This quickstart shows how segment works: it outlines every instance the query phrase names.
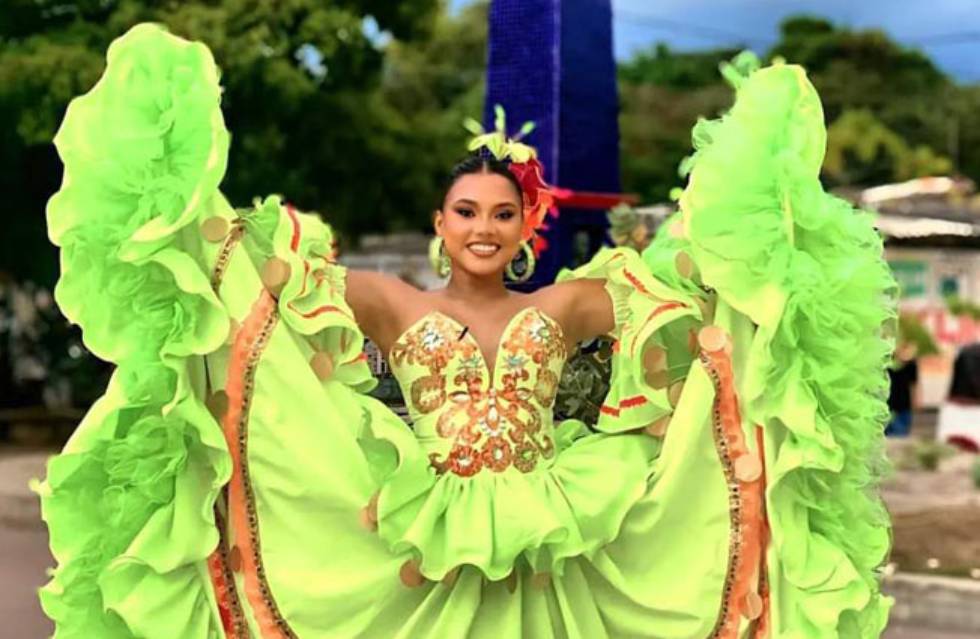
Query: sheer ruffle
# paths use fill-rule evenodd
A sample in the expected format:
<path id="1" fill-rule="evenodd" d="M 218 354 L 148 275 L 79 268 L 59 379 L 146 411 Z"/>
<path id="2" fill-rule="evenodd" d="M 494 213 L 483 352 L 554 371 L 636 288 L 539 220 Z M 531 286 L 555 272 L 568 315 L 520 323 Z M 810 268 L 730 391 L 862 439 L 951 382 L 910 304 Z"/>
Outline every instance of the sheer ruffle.
<path id="1" fill-rule="evenodd" d="M 821 103 L 801 68 L 782 64 L 754 72 L 749 64 L 746 72 L 730 65 L 725 72 L 737 87 L 737 100 L 731 111 L 720 120 L 700 122 L 693 135 L 697 151 L 690 163 L 690 182 L 681 200 L 687 245 L 705 285 L 716 290 L 720 299 L 748 317 L 759 327 L 750 347 L 743 400 L 750 420 L 765 426 L 770 450 L 768 508 L 778 565 L 780 605 L 773 609 L 775 636 L 844 636 L 877 637 L 884 626 L 891 601 L 880 594 L 876 571 L 890 547 L 887 516 L 873 490 L 883 465 L 882 425 L 887 417 L 884 367 L 891 347 L 882 330 L 894 317 L 894 282 L 882 257 L 881 242 L 868 217 L 824 192 L 818 178 L 826 142 Z M 665 235 L 646 252 L 649 261 L 662 249 Z"/>
<path id="2" fill-rule="evenodd" d="M 436 475 L 421 444 L 404 423 L 387 418 L 387 411 L 377 411 L 360 441 L 380 481 L 378 501 L 378 533 L 396 554 L 410 550 L 419 558 L 422 575 L 437 581 L 459 565 L 476 566 L 490 581 L 505 579 L 513 570 L 562 575 L 564 560 L 579 556 L 589 557 L 616 537 L 629 508 L 645 494 L 651 465 L 659 451 L 659 440 L 640 434 L 614 436 L 589 434 L 583 423 L 571 420 L 560 424 L 555 435 L 557 452 L 552 464 L 526 474 L 518 472 L 482 473 L 466 478 L 450 473 Z"/>
<path id="3" fill-rule="evenodd" d="M 106 72 L 94 89 L 71 103 L 55 142 L 66 168 L 62 187 L 48 205 L 50 239 L 62 247 L 62 275 L 55 296 L 65 316 L 82 326 L 85 343 L 95 354 L 119 365 L 106 394 L 89 413 L 62 454 L 52 459 L 40 491 L 53 554 L 60 564 L 41 596 L 43 607 L 56 624 L 58 637 L 124 637 L 147 634 L 146 625 L 155 620 L 154 632 L 177 636 L 211 636 L 219 632 L 207 583 L 198 568 L 218 541 L 212 513 L 213 501 L 231 469 L 219 427 L 200 401 L 202 370 L 186 358 L 215 350 L 229 335 L 229 319 L 180 232 L 221 203 L 213 198 L 225 168 L 228 139 L 219 107 L 218 72 L 206 47 L 176 39 L 155 26 L 143 25 L 110 46 Z M 181 614 L 157 615 L 170 597 L 181 602 Z"/>
<path id="4" fill-rule="evenodd" d="M 329 383 L 342 383 L 361 391 L 369 390 L 376 384 L 363 355 L 364 338 L 345 299 L 346 287 L 346 269 L 334 262 L 334 242 L 332 230 L 317 214 L 300 212 L 275 195 L 256 202 L 253 210 L 239 211 L 239 218 L 246 228 L 243 238 L 247 252 L 257 270 L 261 271 L 269 259 L 280 259 L 288 265 L 288 277 L 278 297 L 279 313 L 289 327 L 306 340 L 315 351 L 328 354 L 332 365 Z"/>
<path id="5" fill-rule="evenodd" d="M 425 444 L 385 406 L 356 393 L 372 383 L 360 353 L 362 337 L 344 300 L 345 271 L 332 263 L 329 226 L 270 197 L 247 211 L 233 211 L 217 191 L 228 143 L 218 106 L 217 72 L 207 50 L 143 25 L 112 46 L 107 74 L 91 93 L 73 102 L 56 142 L 66 165 L 65 183 L 48 208 L 52 240 L 62 246 L 63 275 L 56 295 L 67 316 L 82 325 L 90 348 L 119 366 L 106 395 L 90 412 L 62 455 L 52 460 L 41 498 L 59 568 L 41 598 L 61 637 L 211 637 L 223 632 L 205 562 L 219 540 L 211 508 L 232 470 L 223 433 L 201 401 L 227 363 L 228 307 L 239 317 L 270 301 L 259 274 L 273 272 L 279 318 L 254 379 L 247 457 L 263 532 L 265 569 L 288 622 L 303 636 L 333 633 L 346 636 L 705 636 L 716 621 L 729 551 L 728 490 L 711 432 L 712 383 L 693 359 L 691 332 L 701 318 L 702 291 L 668 270 L 676 250 L 688 250 L 734 325 L 736 372 L 747 419 L 765 426 L 769 516 L 773 527 L 773 637 L 875 636 L 887 612 L 872 572 L 887 548 L 887 527 L 877 503 L 860 492 L 876 478 L 870 459 L 883 411 L 881 364 L 888 346 L 876 331 L 892 314 L 882 298 L 892 283 L 880 258 L 880 245 L 867 221 L 821 192 L 816 177 L 822 139 L 819 105 L 798 69 L 778 66 L 745 79 L 729 118 L 700 126 L 693 179 L 683 202 L 688 237 L 642 263 L 630 251 L 607 251 L 567 277 L 604 277 L 617 317 L 613 388 L 596 434 L 571 421 L 556 429 L 556 457 L 529 474 L 434 475 Z M 241 250 L 231 257 L 220 303 L 204 267 L 219 248 L 203 245 L 194 224 L 215 216 L 244 229 Z M 466 564 L 456 585 L 428 583 L 409 590 L 398 579 L 400 565 L 413 554 L 433 581 Z M 377 534 L 359 528 L 356 511 L 379 489 Z M 675 422 L 665 439 L 631 432 L 670 412 Z M 652 384 L 643 356 L 656 346 L 667 359 L 665 372 Z M 530 572 L 559 575 L 544 589 L 523 588 Z M 517 595 L 482 579 L 504 580 L 515 567 L 520 574 Z M 691 371 L 681 400 L 672 408 L 667 388 Z"/>
<path id="6" fill-rule="evenodd" d="M 668 387 L 686 375 L 694 356 L 691 346 L 691 333 L 701 321 L 701 310 L 694 297 L 655 278 L 633 249 L 615 249 L 603 249 L 587 264 L 573 271 L 565 271 L 559 275 L 559 281 L 581 278 L 603 279 L 613 304 L 616 322 L 614 336 L 617 340 L 613 356 L 610 390 L 601 409 L 596 429 L 605 432 L 620 432 L 645 427 L 673 411 L 668 396 Z M 665 358 L 665 378 L 654 386 L 650 384 L 644 364 L 644 354 L 652 347 L 662 348 Z"/>

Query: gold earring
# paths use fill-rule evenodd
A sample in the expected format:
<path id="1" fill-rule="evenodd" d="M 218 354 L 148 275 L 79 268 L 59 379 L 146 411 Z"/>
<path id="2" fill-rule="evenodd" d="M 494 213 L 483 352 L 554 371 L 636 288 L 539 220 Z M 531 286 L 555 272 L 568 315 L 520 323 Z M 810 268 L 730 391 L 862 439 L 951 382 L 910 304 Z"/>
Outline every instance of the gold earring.
<path id="1" fill-rule="evenodd" d="M 519 283 L 525 282 L 530 279 L 534 272 L 536 264 L 536 259 L 532 248 L 530 242 L 523 241 L 520 245 L 521 251 L 516 257 L 509 262 L 504 272 L 510 280 Z"/>
<path id="2" fill-rule="evenodd" d="M 428 257 L 430 265 L 433 270 L 439 277 L 444 278 L 449 277 L 451 270 L 451 264 L 449 259 L 444 250 L 444 239 L 440 236 L 436 236 L 430 241 L 428 251 Z"/>

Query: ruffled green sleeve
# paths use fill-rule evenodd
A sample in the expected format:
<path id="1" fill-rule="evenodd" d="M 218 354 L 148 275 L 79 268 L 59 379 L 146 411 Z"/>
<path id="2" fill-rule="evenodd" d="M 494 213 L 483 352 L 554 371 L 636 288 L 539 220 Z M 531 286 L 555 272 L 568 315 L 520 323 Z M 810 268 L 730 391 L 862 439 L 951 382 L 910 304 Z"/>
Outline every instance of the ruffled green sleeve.
<path id="1" fill-rule="evenodd" d="M 769 514 L 773 547 L 773 637 L 878 637 L 886 622 L 890 601 L 880 593 L 877 570 L 887 554 L 890 539 L 887 516 L 873 489 L 883 467 L 882 432 L 887 415 L 885 366 L 892 346 L 884 329 L 895 317 L 895 285 L 882 255 L 882 244 L 869 217 L 823 191 L 818 177 L 826 143 L 821 101 L 800 67 L 780 64 L 757 71 L 749 64 L 725 68 L 738 93 L 733 109 L 719 120 L 700 122 L 694 133 L 696 153 L 689 163 L 690 181 L 681 199 L 684 238 L 679 245 L 691 254 L 705 286 L 715 290 L 721 302 L 750 319 L 757 328 L 749 348 L 741 401 L 751 423 L 762 425 L 765 432 Z M 671 238 L 662 234 L 643 256 L 652 267 Z"/>
<path id="2" fill-rule="evenodd" d="M 692 341 L 695 330 L 701 319 L 701 309 L 694 296 L 653 276 L 634 249 L 615 249 L 602 249 L 587 265 L 559 274 L 558 281 L 564 281 L 582 278 L 602 279 L 612 302 L 615 316 L 615 343 L 609 392 L 601 408 L 596 429 L 605 432 L 619 432 L 646 427 L 671 413 L 670 387 L 682 381 L 695 355 Z"/>
<path id="3" fill-rule="evenodd" d="M 305 213 L 286 203 L 277 195 L 256 201 L 252 209 L 237 211 L 237 222 L 244 226 L 243 241 L 247 254 L 257 272 L 268 278 L 270 264 L 276 263 L 282 271 L 281 290 L 277 296 L 280 315 L 292 331 L 299 335 L 313 351 L 329 355 L 330 381 L 341 383 L 364 393 L 376 385 L 363 352 L 364 337 L 346 300 L 346 269 L 334 261 L 335 248 L 332 229 L 316 213 Z"/>
<path id="4" fill-rule="evenodd" d="M 59 565 L 40 595 L 43 608 L 56 624 L 56 637 L 103 638 L 140 636 L 215 637 L 222 631 L 202 563 L 218 542 L 211 506 L 232 469 L 220 428 L 199 398 L 205 395 L 202 355 L 217 349 L 229 336 L 229 318 L 212 289 L 199 257 L 198 232 L 186 233 L 197 221 L 226 208 L 216 189 L 224 173 L 228 142 L 219 105 L 218 71 L 206 47 L 175 38 L 154 25 L 139 26 L 109 47 L 107 70 L 97 86 L 71 103 L 54 142 L 65 166 L 63 185 L 49 202 L 47 214 L 51 240 L 61 248 L 61 276 L 54 295 L 65 316 L 82 327 L 85 343 L 96 355 L 118 365 L 105 396 L 92 408 L 62 453 L 50 461 L 46 480 L 39 488 L 52 552 Z"/>

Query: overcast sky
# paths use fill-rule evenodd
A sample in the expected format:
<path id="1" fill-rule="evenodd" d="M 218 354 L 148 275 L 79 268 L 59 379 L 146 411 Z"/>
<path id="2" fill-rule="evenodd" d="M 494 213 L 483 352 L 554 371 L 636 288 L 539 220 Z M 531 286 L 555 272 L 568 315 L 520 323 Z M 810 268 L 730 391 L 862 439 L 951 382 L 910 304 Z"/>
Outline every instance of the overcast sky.
<path id="1" fill-rule="evenodd" d="M 838 24 L 857 29 L 880 28 L 902 43 L 923 49 L 943 70 L 961 81 L 980 82 L 980 0 L 613 0 L 615 49 L 618 58 L 623 58 L 660 40 L 679 49 L 692 49 L 741 44 L 747 44 L 758 50 L 764 50 L 776 40 L 779 21 L 789 15 L 804 13 L 825 17 Z M 473 0 L 449 0 L 454 9 L 469 3 Z"/>

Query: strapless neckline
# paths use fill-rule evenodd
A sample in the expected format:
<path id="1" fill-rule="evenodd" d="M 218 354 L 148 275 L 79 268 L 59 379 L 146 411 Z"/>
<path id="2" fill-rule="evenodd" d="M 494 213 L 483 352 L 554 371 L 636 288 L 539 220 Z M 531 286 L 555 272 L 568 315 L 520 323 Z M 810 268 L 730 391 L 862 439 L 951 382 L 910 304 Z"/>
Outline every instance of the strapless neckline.
<path id="1" fill-rule="evenodd" d="M 494 380 L 501 349 L 509 333 L 522 317 L 529 312 L 533 312 L 539 315 L 546 324 L 556 328 L 562 345 L 567 348 L 567 343 L 562 325 L 554 318 L 537 306 L 531 305 L 519 310 L 507 321 L 493 349 L 493 362 L 488 361 L 486 354 L 473 334 L 466 329 L 466 325 L 452 316 L 437 309 L 430 310 L 408 326 L 394 341 L 389 352 L 395 350 L 395 346 L 403 342 L 408 335 L 434 317 L 439 317 L 459 328 L 458 341 L 470 339 L 479 357 L 480 361 L 490 380 Z"/>

